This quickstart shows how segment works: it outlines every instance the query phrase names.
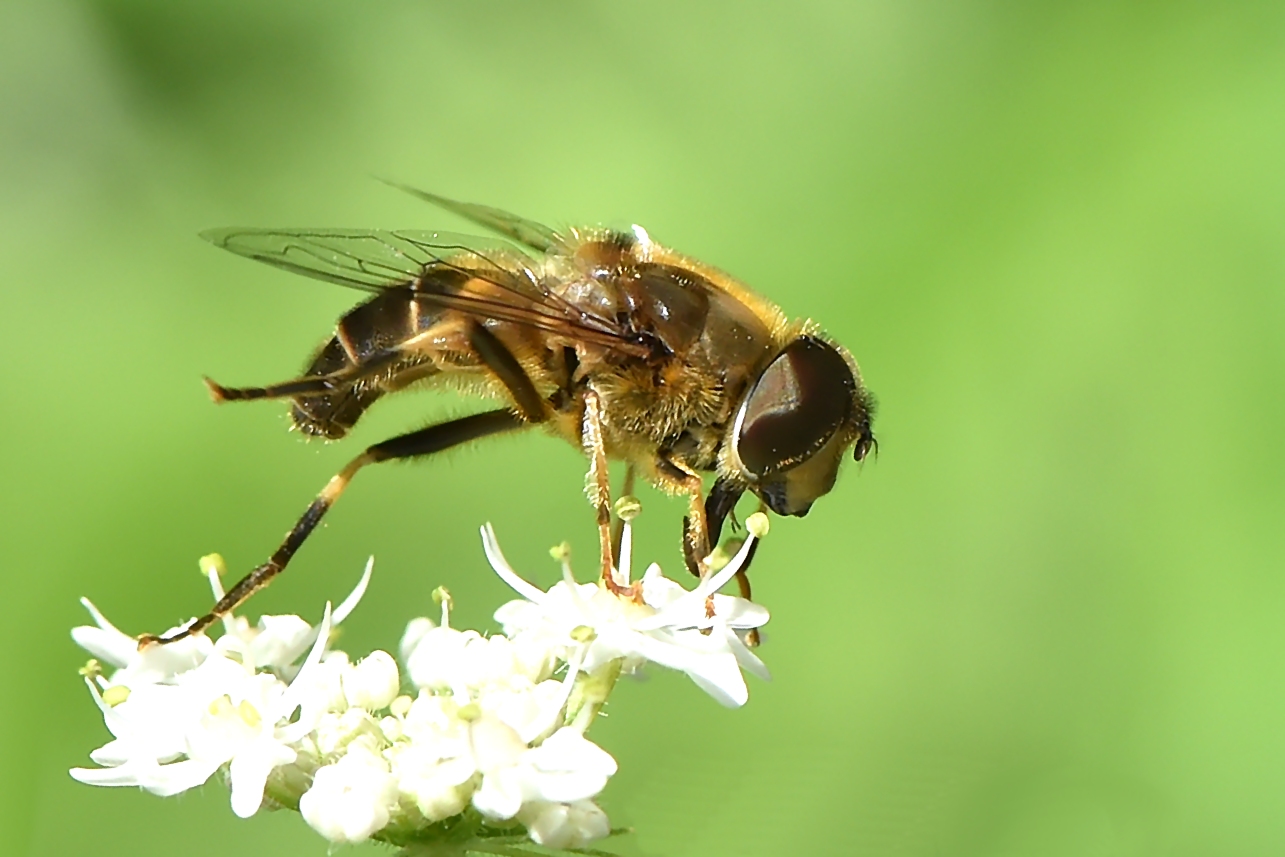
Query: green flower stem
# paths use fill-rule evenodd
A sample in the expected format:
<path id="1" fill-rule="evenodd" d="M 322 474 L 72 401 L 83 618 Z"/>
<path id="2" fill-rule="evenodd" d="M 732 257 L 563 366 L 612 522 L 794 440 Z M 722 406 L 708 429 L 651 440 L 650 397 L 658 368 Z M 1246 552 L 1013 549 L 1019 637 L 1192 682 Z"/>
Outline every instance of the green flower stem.
<path id="1" fill-rule="evenodd" d="M 581 733 L 585 732 L 602 708 L 620 676 L 623 665 L 623 660 L 618 658 L 604 664 L 591 674 L 581 674 L 576 680 L 569 699 L 564 722 L 577 728 Z"/>

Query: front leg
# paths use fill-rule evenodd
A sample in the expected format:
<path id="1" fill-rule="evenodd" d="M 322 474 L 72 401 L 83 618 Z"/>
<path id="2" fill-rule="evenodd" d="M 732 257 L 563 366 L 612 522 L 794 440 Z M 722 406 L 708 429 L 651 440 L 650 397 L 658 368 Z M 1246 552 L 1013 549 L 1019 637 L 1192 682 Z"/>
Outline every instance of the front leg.
<path id="1" fill-rule="evenodd" d="M 714 484 L 706 500 L 705 507 L 710 533 L 710 542 L 716 545 L 720 540 L 723 524 L 732 513 L 738 501 L 744 493 L 744 489 L 720 477 Z M 736 574 L 739 589 L 744 599 L 751 600 L 751 589 L 747 572 L 759 547 L 759 541 L 755 540 L 742 566 Z"/>
<path id="2" fill-rule="evenodd" d="M 582 421 L 582 446 L 589 460 L 589 470 L 586 477 L 586 493 L 591 504 L 595 508 L 600 541 L 601 579 L 607 589 L 617 595 L 630 594 L 627 586 L 622 586 L 616 581 L 613 569 L 613 561 L 608 463 L 603 434 L 601 401 L 597 393 L 591 389 L 584 393 L 584 413 Z"/>
<path id="3" fill-rule="evenodd" d="M 711 542 L 717 544 L 721 535 L 723 524 L 732 513 L 736 504 L 743 494 L 745 490 L 724 479 L 716 480 L 705 502 L 705 508 L 710 534 Z M 752 600 L 752 591 L 747 573 L 761 542 L 755 539 L 736 577 L 741 597 L 747 600 Z M 757 629 L 753 629 L 747 633 L 746 643 L 752 647 L 759 645 L 760 638 Z M 692 562 L 689 557 L 688 563 L 691 568 Z"/>
<path id="4" fill-rule="evenodd" d="M 686 494 L 689 500 L 689 513 L 684 518 L 683 552 L 688 569 L 695 575 L 703 579 L 710 571 L 708 560 L 711 552 L 710 529 L 703 492 L 703 482 L 696 472 L 662 453 L 657 460 L 655 470 L 658 477 L 673 493 Z"/>

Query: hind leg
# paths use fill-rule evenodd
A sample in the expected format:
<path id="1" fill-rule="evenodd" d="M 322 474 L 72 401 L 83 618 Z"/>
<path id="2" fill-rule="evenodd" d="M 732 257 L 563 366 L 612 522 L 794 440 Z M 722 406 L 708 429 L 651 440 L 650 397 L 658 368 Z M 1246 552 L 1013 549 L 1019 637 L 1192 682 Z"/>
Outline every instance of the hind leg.
<path id="1" fill-rule="evenodd" d="M 522 418 L 508 410 L 498 410 L 449 421 L 390 439 L 370 447 L 331 479 L 310 505 L 267 562 L 259 566 L 228 590 L 210 611 L 183 630 L 166 637 L 145 634 L 138 639 L 140 647 L 153 643 L 167 644 L 200 633 L 243 603 L 256 592 L 265 587 L 284 570 L 295 554 L 317 527 L 326 513 L 341 496 L 357 472 L 368 465 L 380 462 L 424 457 L 479 438 L 524 427 Z"/>

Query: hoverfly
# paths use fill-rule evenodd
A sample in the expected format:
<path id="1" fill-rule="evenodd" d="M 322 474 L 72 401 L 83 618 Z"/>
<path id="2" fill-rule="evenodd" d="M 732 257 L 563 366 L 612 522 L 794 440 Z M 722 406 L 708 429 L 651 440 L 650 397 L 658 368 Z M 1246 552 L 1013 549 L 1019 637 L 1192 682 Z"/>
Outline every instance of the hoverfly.
<path id="1" fill-rule="evenodd" d="M 505 237 L 501 239 L 409 230 L 223 228 L 201 234 L 217 246 L 260 262 L 369 293 L 368 298 L 344 316 L 298 378 L 262 387 L 230 388 L 205 380 L 215 402 L 288 398 L 294 427 L 311 436 L 342 439 L 379 398 L 401 390 L 449 382 L 498 403 L 497 408 L 406 433 L 368 447 L 328 482 L 270 558 L 231 588 L 207 614 L 168 638 L 144 637 L 141 641 L 167 643 L 202 631 L 279 575 L 360 469 L 378 462 L 424 457 L 487 436 L 539 426 L 583 449 L 589 460 L 588 495 L 597 513 L 604 585 L 613 589 L 608 459 L 622 459 L 659 490 L 689 498 L 683 529 L 683 555 L 693 574 L 708 574 L 708 557 L 738 499 L 748 490 L 777 515 L 804 516 L 817 498 L 831 490 L 847 449 L 860 462 L 874 446 L 873 404 L 851 355 L 808 322 L 791 321 L 776 307 L 720 271 L 659 245 L 644 230 L 570 229 L 560 232 L 497 209 L 402 189 Z M 707 496 L 701 474 L 717 475 Z M 748 579 L 741 573 L 741 591 L 749 598 Z"/>

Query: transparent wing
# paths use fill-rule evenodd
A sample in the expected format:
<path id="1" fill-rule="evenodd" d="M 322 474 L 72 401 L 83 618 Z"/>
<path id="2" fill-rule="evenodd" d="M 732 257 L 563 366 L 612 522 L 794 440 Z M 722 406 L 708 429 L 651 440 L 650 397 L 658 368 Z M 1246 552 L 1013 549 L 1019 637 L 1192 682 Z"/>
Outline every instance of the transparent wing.
<path id="1" fill-rule="evenodd" d="M 306 276 L 375 293 L 383 288 L 406 284 L 422 275 L 427 266 L 470 254 L 474 259 L 490 261 L 495 267 L 511 271 L 534 283 L 538 281 L 531 267 L 534 261 L 505 241 L 451 233 L 408 230 L 319 229 L 269 229 L 232 227 L 208 230 L 200 233 L 201 237 L 230 252 Z"/>
<path id="2" fill-rule="evenodd" d="M 554 230 L 538 223 L 494 207 L 458 201 L 402 184 L 385 180 L 389 185 L 508 237 L 530 248 L 544 252 L 565 246 L 565 239 Z"/>
<path id="3" fill-rule="evenodd" d="M 576 341 L 597 344 L 626 354 L 643 354 L 647 351 L 612 319 L 603 318 L 574 305 L 547 288 L 536 270 L 537 261 L 506 241 L 450 233 L 407 230 L 320 229 L 269 229 L 232 227 L 204 231 L 201 237 L 230 252 L 305 276 L 374 293 L 390 287 L 412 286 L 420 299 L 482 319 L 492 319 L 532 327 Z M 430 273 L 444 269 L 457 270 L 495 287 L 487 290 L 461 288 Z"/>

